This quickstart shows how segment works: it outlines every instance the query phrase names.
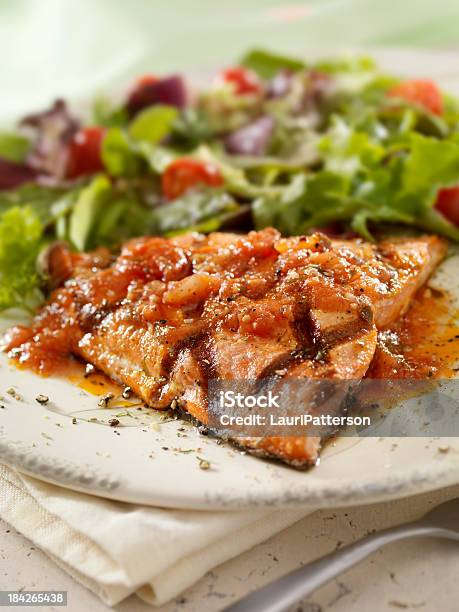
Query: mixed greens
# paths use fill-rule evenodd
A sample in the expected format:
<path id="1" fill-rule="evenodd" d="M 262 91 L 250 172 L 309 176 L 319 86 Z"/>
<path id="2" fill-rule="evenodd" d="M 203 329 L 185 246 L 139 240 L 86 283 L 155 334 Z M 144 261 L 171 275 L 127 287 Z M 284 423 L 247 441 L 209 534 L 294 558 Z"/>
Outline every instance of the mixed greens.
<path id="1" fill-rule="evenodd" d="M 54 240 L 66 240 L 77 252 L 104 246 L 114 250 L 126 239 L 144 234 L 171 235 L 183 232 L 273 226 L 286 234 L 302 234 L 317 228 L 333 232 L 353 232 L 370 240 L 389 224 L 440 234 L 459 241 L 459 102 L 442 92 L 430 81 L 402 81 L 380 73 L 370 58 L 309 63 L 257 49 L 247 54 L 236 67 L 222 71 L 205 92 L 192 92 L 180 76 L 156 77 L 148 74 L 138 81 L 119 104 L 101 97 L 95 101 L 92 114 L 84 123 L 73 115 L 64 101 L 58 100 L 49 110 L 24 118 L 16 130 L 0 133 L 0 310 L 12 307 L 34 308 L 43 298 L 43 279 L 35 265 L 40 251 Z"/>

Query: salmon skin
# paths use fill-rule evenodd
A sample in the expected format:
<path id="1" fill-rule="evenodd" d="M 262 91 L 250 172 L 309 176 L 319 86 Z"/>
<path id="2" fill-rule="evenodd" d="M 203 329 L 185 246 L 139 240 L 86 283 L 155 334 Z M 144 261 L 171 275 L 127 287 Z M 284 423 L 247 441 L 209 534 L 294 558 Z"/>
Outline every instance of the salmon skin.
<path id="1" fill-rule="evenodd" d="M 244 235 L 214 233 L 209 235 L 189 234 L 170 239 L 151 237 L 137 239 L 126 244 L 114 262 L 77 268 L 76 275 L 55 290 L 30 327 L 15 327 L 7 334 L 7 350 L 19 363 L 48 374 L 72 354 L 96 366 L 115 380 L 129 386 L 151 407 L 164 409 L 177 404 L 205 426 L 209 421 L 207 390 L 209 379 L 261 379 L 274 375 L 287 379 L 357 381 L 366 375 L 377 346 L 377 332 L 401 316 L 408 307 L 411 299 L 446 254 L 446 243 L 435 236 L 387 240 L 375 245 L 359 240 L 332 240 L 320 233 L 283 239 L 276 230 L 270 228 Z M 318 436 L 238 437 L 236 443 L 254 454 L 272 457 L 301 469 L 316 464 L 323 440 Z"/>

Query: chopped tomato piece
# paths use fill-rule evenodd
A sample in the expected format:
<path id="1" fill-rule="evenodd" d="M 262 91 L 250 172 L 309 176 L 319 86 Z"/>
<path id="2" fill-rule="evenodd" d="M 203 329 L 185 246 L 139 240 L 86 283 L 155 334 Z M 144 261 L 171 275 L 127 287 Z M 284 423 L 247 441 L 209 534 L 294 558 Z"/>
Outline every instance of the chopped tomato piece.
<path id="1" fill-rule="evenodd" d="M 443 101 L 441 92 L 438 87 L 433 81 L 427 80 L 412 80 L 403 82 L 392 87 L 388 92 L 389 97 L 398 97 L 422 106 L 433 114 L 442 115 L 443 111 Z"/>
<path id="2" fill-rule="evenodd" d="M 236 94 L 240 95 L 251 94 L 258 94 L 262 92 L 263 86 L 258 76 L 251 70 L 241 67 L 234 67 L 226 69 L 221 72 L 218 78 L 218 82 L 228 83 L 232 84 L 235 90 Z"/>
<path id="3" fill-rule="evenodd" d="M 436 208 L 451 222 L 459 226 L 459 185 L 454 187 L 441 189 L 438 194 L 436 205 Z"/>
<path id="4" fill-rule="evenodd" d="M 142 88 L 146 86 L 154 84 L 158 82 L 158 77 L 152 74 L 147 74 L 140 76 L 136 81 L 134 87 L 134 89 Z"/>
<path id="5" fill-rule="evenodd" d="M 174 199 L 182 195 L 191 188 L 199 184 L 203 184 L 216 187 L 222 185 L 223 181 L 218 168 L 213 164 L 189 158 L 180 158 L 171 163 L 165 171 L 162 177 L 162 191 L 164 196 L 168 199 Z"/>
<path id="6" fill-rule="evenodd" d="M 70 144 L 69 156 L 67 170 L 67 178 L 73 179 L 83 175 L 92 174 L 103 170 L 103 164 L 101 156 L 101 151 L 102 141 L 105 134 L 104 128 L 94 126 L 79 130 L 74 136 Z"/>

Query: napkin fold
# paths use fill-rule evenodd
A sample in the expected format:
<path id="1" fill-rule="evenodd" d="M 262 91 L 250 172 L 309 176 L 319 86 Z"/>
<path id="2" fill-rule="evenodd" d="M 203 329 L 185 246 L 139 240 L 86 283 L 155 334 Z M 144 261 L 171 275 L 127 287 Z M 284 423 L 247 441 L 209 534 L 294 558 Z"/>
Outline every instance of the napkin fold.
<path id="1" fill-rule="evenodd" d="M 303 518 L 310 510 L 255 511 L 219 512 L 167 509 L 127 504 L 69 490 L 21 474 L 4 465 L 0 465 L 0 516 L 50 556 L 55 562 L 109 605 L 114 605 L 134 593 L 150 605 L 161 605 L 174 598 L 216 566 L 238 555 Z"/>

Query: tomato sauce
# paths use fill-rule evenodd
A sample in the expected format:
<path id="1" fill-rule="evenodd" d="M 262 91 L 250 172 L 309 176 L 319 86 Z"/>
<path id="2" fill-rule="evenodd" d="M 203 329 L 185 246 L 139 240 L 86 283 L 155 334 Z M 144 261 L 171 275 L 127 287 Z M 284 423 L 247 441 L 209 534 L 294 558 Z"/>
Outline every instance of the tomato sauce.
<path id="1" fill-rule="evenodd" d="M 456 366 L 459 362 L 459 313 L 451 295 L 445 291 L 440 291 L 426 287 L 419 291 L 412 302 L 410 309 L 398 323 L 380 332 L 377 351 L 368 375 L 371 378 L 384 378 L 388 379 L 407 378 L 419 379 L 446 378 L 455 376 L 458 370 Z"/>
<path id="2" fill-rule="evenodd" d="M 420 256 L 408 251 L 403 258 L 397 257 L 397 242 L 393 246 L 394 254 L 384 245 L 384 259 L 376 257 L 372 245 L 341 242 L 334 246 L 329 239 L 319 234 L 282 240 L 274 229 L 242 236 L 218 233 L 207 239 L 193 234 L 174 241 L 161 238 L 142 238 L 127 243 L 112 266 L 106 258 L 100 263 L 91 258 L 92 267 L 76 266 L 76 278 L 53 292 L 50 301 L 38 314 L 32 327 L 14 327 L 6 336 L 6 346 L 18 364 L 46 375 L 64 372 L 76 361 L 72 354 L 97 364 L 105 355 L 107 347 L 95 343 L 93 349 L 87 349 L 84 339 L 94 340 L 101 320 L 110 320 L 110 352 L 116 339 L 115 350 L 138 366 L 146 348 L 131 335 L 127 341 L 125 334 L 127 324 L 140 338 L 149 325 L 158 329 L 151 341 L 176 346 L 206 329 L 222 328 L 254 339 L 277 336 L 293 320 L 289 313 L 302 295 L 308 295 L 308 307 L 332 312 L 333 317 L 355 305 L 353 294 L 377 302 L 377 292 L 385 288 L 390 292 L 394 268 L 402 280 Z M 409 312 L 388 329 L 380 331 L 377 351 L 367 376 L 374 378 L 429 378 L 453 375 L 455 362 L 459 360 L 459 327 L 454 323 L 453 300 L 445 293 L 424 287 L 412 301 Z M 284 278 L 290 280 L 282 285 L 282 293 L 275 293 L 276 285 Z M 394 319 L 396 315 L 390 305 L 382 309 Z M 384 323 L 383 316 L 374 321 L 379 329 Z M 112 372 L 114 363 L 103 363 L 107 371 Z M 270 290 L 276 299 L 262 299 Z M 429 248 L 440 248 L 432 243 Z"/>

